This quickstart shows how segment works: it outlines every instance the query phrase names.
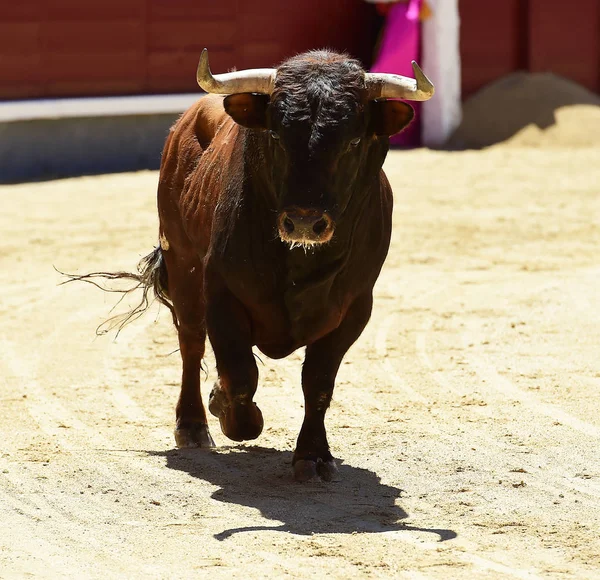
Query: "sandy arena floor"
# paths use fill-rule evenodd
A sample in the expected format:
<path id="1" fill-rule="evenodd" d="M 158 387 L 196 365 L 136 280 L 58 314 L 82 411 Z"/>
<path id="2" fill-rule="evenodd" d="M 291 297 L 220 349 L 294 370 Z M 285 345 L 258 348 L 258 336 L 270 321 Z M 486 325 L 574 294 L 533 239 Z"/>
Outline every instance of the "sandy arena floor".
<path id="1" fill-rule="evenodd" d="M 341 463 L 341 482 L 298 484 L 291 479 L 291 452 L 301 423 L 300 352 L 284 361 L 264 360 L 257 400 L 264 414 L 266 429 L 254 445 L 231 445 L 211 416 L 211 431 L 220 448 L 214 452 L 173 450 L 172 430 L 181 367 L 169 312 L 155 308 L 120 334 L 95 338 L 95 327 L 106 318 L 116 299 L 85 284 L 62 285 L 53 265 L 67 271 L 130 269 L 156 244 L 155 173 L 121 174 L 0 187 L 0 321 L 0 577 L 159 578 L 411 578 L 415 579 L 512 578 L 600 578 L 600 155 L 598 149 L 544 151 L 498 147 L 482 152 L 447 153 L 422 150 L 391 153 L 386 166 L 397 196 L 392 250 L 378 284 L 373 319 L 343 364 L 328 421 L 331 447 Z M 209 357 L 205 397 L 215 377 L 214 361 Z"/>

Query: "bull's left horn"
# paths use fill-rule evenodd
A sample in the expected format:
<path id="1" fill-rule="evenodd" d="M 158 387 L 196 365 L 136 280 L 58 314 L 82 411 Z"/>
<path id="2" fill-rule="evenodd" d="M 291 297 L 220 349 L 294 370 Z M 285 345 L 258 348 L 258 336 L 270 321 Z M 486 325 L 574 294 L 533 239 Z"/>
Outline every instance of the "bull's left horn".
<path id="1" fill-rule="evenodd" d="M 400 75 L 385 73 L 367 73 L 365 76 L 365 84 L 368 91 L 369 100 L 379 99 L 394 98 L 416 101 L 425 101 L 430 99 L 434 94 L 434 85 L 423 72 L 415 61 L 411 61 L 415 77 L 414 79 Z"/>
<path id="2" fill-rule="evenodd" d="M 210 70 L 207 49 L 205 48 L 201 54 L 197 70 L 197 81 L 199 86 L 205 91 L 209 93 L 223 94 L 246 93 L 254 93 L 271 94 L 274 84 L 276 69 L 251 69 L 221 74 L 213 76 Z"/>

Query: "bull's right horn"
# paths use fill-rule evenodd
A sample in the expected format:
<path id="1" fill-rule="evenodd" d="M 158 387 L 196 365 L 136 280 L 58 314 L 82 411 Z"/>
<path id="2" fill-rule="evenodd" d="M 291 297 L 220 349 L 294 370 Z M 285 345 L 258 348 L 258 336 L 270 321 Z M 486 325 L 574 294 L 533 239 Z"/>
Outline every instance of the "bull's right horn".
<path id="1" fill-rule="evenodd" d="M 434 85 L 423 72 L 415 61 L 412 61 L 412 65 L 415 79 L 399 75 L 384 73 L 366 73 L 365 78 L 365 83 L 370 100 L 379 99 L 395 98 L 416 101 L 425 101 L 430 99 L 434 94 Z"/>
<path id="2" fill-rule="evenodd" d="M 199 86 L 208 93 L 224 94 L 245 93 L 260 93 L 270 95 L 273 90 L 276 72 L 276 69 L 251 69 L 221 74 L 213 76 L 210 70 L 207 49 L 205 48 L 201 54 L 197 70 L 197 81 Z"/>

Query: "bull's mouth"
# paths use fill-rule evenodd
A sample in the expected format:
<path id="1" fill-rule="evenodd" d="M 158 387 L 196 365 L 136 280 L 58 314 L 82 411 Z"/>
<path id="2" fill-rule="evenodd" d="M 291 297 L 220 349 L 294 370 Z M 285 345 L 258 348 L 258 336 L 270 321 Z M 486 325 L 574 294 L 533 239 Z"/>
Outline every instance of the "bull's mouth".
<path id="1" fill-rule="evenodd" d="M 302 247 L 306 249 L 321 245 L 330 241 L 334 233 L 335 225 L 332 219 L 327 213 L 314 210 L 304 210 L 295 208 L 280 213 L 278 219 L 278 228 L 280 239 L 289 245 L 291 249 L 297 247 Z"/>

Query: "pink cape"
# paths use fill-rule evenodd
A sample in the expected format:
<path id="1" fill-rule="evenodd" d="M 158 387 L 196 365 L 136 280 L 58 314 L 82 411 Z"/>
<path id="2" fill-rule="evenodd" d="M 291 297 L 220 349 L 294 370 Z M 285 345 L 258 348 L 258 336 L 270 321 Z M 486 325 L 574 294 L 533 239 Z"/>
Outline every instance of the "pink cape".
<path id="1" fill-rule="evenodd" d="M 393 4 L 387 14 L 378 55 L 371 69 L 372 72 L 381 72 L 398 74 L 413 77 L 411 61 L 420 59 L 420 13 L 422 0 L 410 0 L 409 4 L 403 3 Z M 419 146 L 420 140 L 419 103 L 409 103 L 415 108 L 416 118 L 405 131 L 391 138 L 391 144 L 402 146 Z"/>

